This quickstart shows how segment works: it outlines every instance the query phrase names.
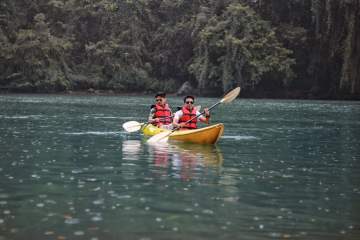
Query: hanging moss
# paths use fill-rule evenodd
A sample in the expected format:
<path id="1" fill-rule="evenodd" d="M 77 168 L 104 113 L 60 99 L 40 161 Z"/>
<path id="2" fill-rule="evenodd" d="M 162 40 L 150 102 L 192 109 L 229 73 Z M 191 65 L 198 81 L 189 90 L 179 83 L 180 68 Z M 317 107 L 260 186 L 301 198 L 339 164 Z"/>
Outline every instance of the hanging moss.
<path id="1" fill-rule="evenodd" d="M 343 55 L 344 61 L 342 68 L 342 72 L 340 82 L 340 88 L 342 92 L 353 94 L 359 94 L 360 92 L 359 86 L 360 82 L 359 69 L 360 63 L 359 50 L 355 53 L 354 49 L 358 49 L 360 46 L 358 38 L 360 34 L 356 31 L 359 26 L 359 15 L 356 10 L 352 8 L 354 6 L 350 6 L 347 10 L 346 20 L 347 24 L 346 28 L 347 32 L 347 35 L 344 41 L 344 51 Z"/>

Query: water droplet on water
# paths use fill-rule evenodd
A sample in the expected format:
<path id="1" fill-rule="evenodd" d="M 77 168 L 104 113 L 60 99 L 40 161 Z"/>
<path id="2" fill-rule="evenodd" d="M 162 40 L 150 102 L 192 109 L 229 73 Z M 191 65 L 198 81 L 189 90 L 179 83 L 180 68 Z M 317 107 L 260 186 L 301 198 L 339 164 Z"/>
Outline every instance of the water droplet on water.
<path id="1" fill-rule="evenodd" d="M 65 219 L 64 223 L 65 221 L 65 225 L 66 224 L 72 225 L 80 223 L 80 220 L 77 218 L 69 218 Z"/>
<path id="2" fill-rule="evenodd" d="M 94 200 L 93 203 L 95 205 L 99 205 L 104 204 L 104 199 L 97 199 L 99 200 Z"/>
<path id="3" fill-rule="evenodd" d="M 281 236 L 281 234 L 280 233 L 273 232 L 275 233 L 270 233 L 270 237 L 277 238 L 278 240 Z"/>
<path id="4" fill-rule="evenodd" d="M 103 220 L 102 216 L 95 216 L 90 219 L 95 222 L 102 221 Z"/>
<path id="5" fill-rule="evenodd" d="M 214 214 L 214 211 L 213 211 L 209 209 L 204 209 L 202 212 L 202 213 L 211 215 Z"/>
<path id="6" fill-rule="evenodd" d="M 84 231 L 82 231 L 78 230 L 80 231 L 76 231 L 75 230 L 74 235 L 79 236 L 80 236 L 84 235 Z"/>
<path id="7" fill-rule="evenodd" d="M 40 208 L 44 207 L 46 205 L 43 203 L 37 203 L 36 206 Z"/>

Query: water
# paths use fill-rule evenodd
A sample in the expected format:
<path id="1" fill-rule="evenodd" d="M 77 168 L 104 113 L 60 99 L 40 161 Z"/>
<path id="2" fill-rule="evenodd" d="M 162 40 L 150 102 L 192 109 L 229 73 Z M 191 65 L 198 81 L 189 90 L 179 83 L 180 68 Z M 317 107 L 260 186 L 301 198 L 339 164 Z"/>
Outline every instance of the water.
<path id="1" fill-rule="evenodd" d="M 15 239 L 89 239 L 93 240 L 124 239 L 332 239 L 360 239 L 360 102 L 246 100 L 238 99 L 228 105 L 219 105 L 213 112 L 211 122 L 222 122 L 226 125 L 224 135 L 216 146 L 177 144 L 150 146 L 145 143 L 146 139 L 138 133 L 127 134 L 120 125 L 128 120 L 145 121 L 152 98 L 148 97 L 119 96 L 113 97 L 87 96 L 6 95 L 0 97 L 0 240 Z M 202 98 L 195 103 L 204 107 L 214 104 L 218 99 Z M 181 98 L 170 98 L 173 107 L 181 104 Z"/>

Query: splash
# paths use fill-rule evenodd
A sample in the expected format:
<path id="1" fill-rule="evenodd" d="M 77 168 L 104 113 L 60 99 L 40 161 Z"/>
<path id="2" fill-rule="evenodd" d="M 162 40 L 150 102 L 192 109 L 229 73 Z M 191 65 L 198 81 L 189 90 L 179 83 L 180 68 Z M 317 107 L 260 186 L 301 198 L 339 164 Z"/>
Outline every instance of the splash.
<path id="1" fill-rule="evenodd" d="M 110 131 L 106 132 L 98 131 L 87 131 L 85 132 L 75 132 L 63 133 L 66 135 L 102 135 L 100 136 L 107 135 L 119 135 L 122 133 L 119 131 Z"/>
<path id="2" fill-rule="evenodd" d="M 233 136 L 225 135 L 220 138 L 224 139 L 228 139 L 239 140 L 253 140 L 258 139 L 257 137 L 253 136 L 245 136 L 237 135 Z"/>

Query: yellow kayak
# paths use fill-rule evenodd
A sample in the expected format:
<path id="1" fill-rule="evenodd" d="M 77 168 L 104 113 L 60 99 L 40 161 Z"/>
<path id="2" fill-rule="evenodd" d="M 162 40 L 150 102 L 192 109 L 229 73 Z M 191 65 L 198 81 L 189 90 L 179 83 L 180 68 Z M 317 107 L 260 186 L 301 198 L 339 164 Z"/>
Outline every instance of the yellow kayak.
<path id="1" fill-rule="evenodd" d="M 141 130 L 142 131 L 144 135 L 149 136 L 153 136 L 159 133 L 166 131 L 168 131 L 168 130 L 160 128 L 157 127 L 151 124 L 147 124 L 143 126 Z"/>
<path id="2" fill-rule="evenodd" d="M 221 136 L 223 133 L 224 129 L 224 125 L 221 123 L 217 124 L 211 125 L 210 126 L 202 128 L 190 130 L 184 130 L 174 131 L 169 137 L 170 140 L 175 140 L 184 142 L 188 142 L 202 144 L 215 144 Z M 168 130 L 162 129 L 155 126 L 149 124 L 145 126 L 142 130 L 143 134 L 148 136 L 152 136 L 164 131 L 170 131 Z"/>

